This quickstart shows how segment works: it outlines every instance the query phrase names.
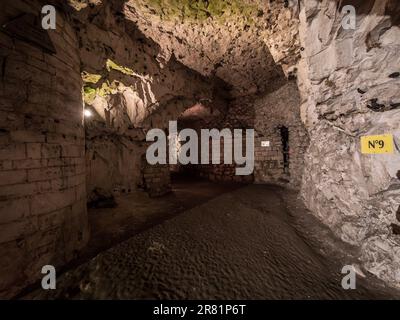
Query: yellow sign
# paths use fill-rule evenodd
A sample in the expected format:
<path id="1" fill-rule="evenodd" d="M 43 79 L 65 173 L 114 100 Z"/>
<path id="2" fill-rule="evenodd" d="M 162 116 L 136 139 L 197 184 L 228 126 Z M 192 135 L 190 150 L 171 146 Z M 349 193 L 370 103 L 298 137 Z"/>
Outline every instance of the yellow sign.
<path id="1" fill-rule="evenodd" d="M 368 136 L 361 137 L 361 152 L 364 154 L 389 154 L 394 152 L 394 148 L 393 135 L 391 134 L 386 134 L 382 135 Z"/>

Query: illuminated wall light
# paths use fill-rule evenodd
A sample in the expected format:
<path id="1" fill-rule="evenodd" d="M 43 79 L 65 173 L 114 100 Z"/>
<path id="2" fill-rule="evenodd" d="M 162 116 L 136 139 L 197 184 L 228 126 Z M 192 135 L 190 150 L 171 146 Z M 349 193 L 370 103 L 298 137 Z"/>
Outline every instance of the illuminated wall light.
<path id="1" fill-rule="evenodd" d="M 84 116 L 88 118 L 92 116 L 93 115 L 91 111 L 87 109 L 85 109 L 84 112 Z"/>

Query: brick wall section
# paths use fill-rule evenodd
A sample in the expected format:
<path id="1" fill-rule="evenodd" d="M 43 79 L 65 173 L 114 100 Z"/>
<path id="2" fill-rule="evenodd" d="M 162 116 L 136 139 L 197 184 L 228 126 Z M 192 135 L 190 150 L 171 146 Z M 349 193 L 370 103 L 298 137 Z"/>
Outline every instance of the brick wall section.
<path id="1" fill-rule="evenodd" d="M 146 164 L 144 170 L 143 169 L 144 185 L 145 189 L 148 193 L 150 197 L 159 197 L 168 194 L 171 190 L 170 168 L 169 165 L 159 165 L 161 164 L 154 165 Z"/>
<path id="2" fill-rule="evenodd" d="M 232 164 L 224 164 L 224 141 L 222 138 L 220 141 L 220 164 L 206 164 L 201 164 L 197 166 L 193 166 L 193 170 L 201 177 L 213 181 L 234 182 L 249 183 L 253 181 L 253 176 L 252 174 L 245 176 L 236 175 L 236 168 L 244 166 L 234 163 L 234 150 L 232 147 Z M 210 149 L 210 153 L 209 158 L 211 163 L 212 157 L 212 144 L 211 139 L 209 143 Z M 245 148 L 246 143 L 244 139 L 242 142 L 242 148 Z M 243 129 L 243 135 L 245 132 Z"/>
<path id="3" fill-rule="evenodd" d="M 269 128 L 262 132 L 265 134 L 258 136 L 255 140 L 255 182 L 260 183 L 264 182 L 269 183 L 283 183 L 289 179 L 289 176 L 284 171 L 284 161 L 282 143 L 279 129 Z M 271 142 L 269 147 L 261 147 L 262 140 Z"/>
<path id="4" fill-rule="evenodd" d="M 300 100 L 297 86 L 295 82 L 289 82 L 288 84 L 262 98 L 254 102 L 254 127 L 256 131 L 255 148 L 255 168 L 254 177 L 256 183 L 272 183 L 285 185 L 295 188 L 299 188 L 301 182 L 304 164 L 304 155 L 309 142 L 308 136 L 300 118 Z M 283 149 L 280 126 L 284 126 L 288 128 L 289 132 L 289 167 L 286 173 L 284 167 Z M 270 141 L 270 147 L 261 147 L 261 141 Z"/>
<path id="5" fill-rule="evenodd" d="M 275 91 L 267 94 L 260 98 L 253 96 L 240 97 L 230 102 L 229 109 L 222 127 L 234 129 L 249 129 L 254 128 L 255 132 L 255 164 L 254 173 L 251 178 L 254 178 L 254 183 L 269 183 L 287 186 L 298 189 L 301 182 L 304 163 L 304 155 L 309 142 L 307 133 L 301 121 L 300 112 L 300 99 L 297 85 L 295 81 L 290 81 Z M 206 177 L 208 176 L 216 180 L 240 179 L 232 177 L 232 166 L 217 166 L 212 167 L 208 166 L 201 169 L 201 174 Z M 284 167 L 283 146 L 279 126 L 284 126 L 288 128 L 289 132 L 289 167 L 286 171 Z M 270 141 L 270 147 L 264 147 L 261 146 L 261 141 Z M 245 181 L 250 180 L 249 177 L 243 177 Z"/>
<path id="6" fill-rule="evenodd" d="M 199 170 L 199 176 L 207 179 L 211 181 L 234 182 L 245 183 L 249 183 L 253 182 L 253 175 L 240 176 L 235 174 L 238 165 L 234 164 L 222 164 L 220 165 L 203 165 Z"/>
<path id="7" fill-rule="evenodd" d="M 46 54 L 41 49 L 0 32 L 0 64 L 2 68 L 0 92 L 0 297 L 11 297 L 21 288 L 41 278 L 41 267 L 47 264 L 60 265 L 72 259 L 77 251 L 84 246 L 88 238 L 86 207 L 84 140 L 80 69 L 76 35 L 66 19 L 59 13 L 57 17 L 57 29 L 48 31 L 57 51 L 55 55 Z M 27 0 L 8 1 L 0 15 L 0 26 L 23 13 L 29 12 L 36 15 L 40 14 L 41 6 L 35 1 Z"/>
<path id="8" fill-rule="evenodd" d="M 180 166 L 179 171 L 186 171 L 213 181 L 227 181 L 265 183 L 278 184 L 298 189 L 301 183 L 304 163 L 304 155 L 309 143 L 309 139 L 300 117 L 300 99 L 297 85 L 295 81 L 290 81 L 275 91 L 267 94 L 260 98 L 253 96 L 240 97 L 230 102 L 228 110 L 224 119 L 221 123 L 212 123 L 208 128 L 216 127 L 220 130 L 224 128 L 235 129 L 242 129 L 244 134 L 246 129 L 255 129 L 254 157 L 254 174 L 247 176 L 235 176 L 236 164 L 228 165 L 224 164 Z M 289 134 L 289 168 L 285 169 L 284 164 L 283 147 L 280 126 L 288 127 Z M 270 147 L 261 146 L 261 141 L 270 141 Z M 199 125 L 193 124 L 191 125 L 198 130 Z M 221 141 L 221 150 L 223 150 L 223 141 Z M 207 128 L 206 125 L 200 128 Z M 221 164 L 223 159 L 221 156 Z"/>

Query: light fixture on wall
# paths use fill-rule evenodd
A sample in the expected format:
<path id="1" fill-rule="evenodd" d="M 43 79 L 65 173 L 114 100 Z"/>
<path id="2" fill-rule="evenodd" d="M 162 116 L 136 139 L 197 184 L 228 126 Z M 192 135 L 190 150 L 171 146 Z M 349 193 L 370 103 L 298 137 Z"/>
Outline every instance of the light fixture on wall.
<path id="1" fill-rule="evenodd" d="M 90 110 L 86 109 L 84 111 L 84 115 L 87 119 L 88 118 L 93 116 L 93 114 Z"/>

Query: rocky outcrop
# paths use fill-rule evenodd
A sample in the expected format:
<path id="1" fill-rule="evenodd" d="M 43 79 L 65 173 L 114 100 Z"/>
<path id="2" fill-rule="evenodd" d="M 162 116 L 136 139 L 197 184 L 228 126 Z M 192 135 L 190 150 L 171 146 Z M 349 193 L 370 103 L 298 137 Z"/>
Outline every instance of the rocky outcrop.
<path id="1" fill-rule="evenodd" d="M 311 140 L 307 155 L 302 191 L 306 204 L 322 221 L 330 226 L 343 240 L 361 247 L 361 260 L 366 269 L 394 286 L 400 287 L 400 237 L 393 232 L 393 225 L 399 225 L 396 216 L 400 200 L 400 183 L 397 175 L 400 169 L 399 141 L 400 135 L 400 111 L 397 107 L 400 100 L 399 92 L 400 82 L 396 75 L 400 67 L 400 29 L 397 24 L 399 13 L 396 1 L 325 1 L 302 1 L 300 37 L 304 49 L 299 67 L 300 89 L 302 96 L 302 115 L 310 135 Z M 360 136 L 393 133 L 396 149 L 394 154 L 378 155 L 360 154 Z M 355 30 L 344 30 L 341 24 L 343 16 L 341 9 L 346 4 L 356 5 L 357 23 Z"/>
<path id="2" fill-rule="evenodd" d="M 206 81 L 194 72 L 178 62 L 171 56 L 165 59 L 158 44 L 145 37 L 130 20 L 124 19 L 123 1 L 112 1 L 90 6 L 74 13 L 79 40 L 81 45 L 80 50 L 85 101 L 87 105 L 91 105 L 104 120 L 108 126 L 123 134 L 128 127 L 150 127 L 150 117 L 159 112 L 165 112 L 166 116 L 171 110 L 166 111 L 169 104 L 174 105 L 174 113 L 168 116 L 176 119 L 184 110 L 199 101 L 206 100 L 212 100 L 212 81 Z"/>

